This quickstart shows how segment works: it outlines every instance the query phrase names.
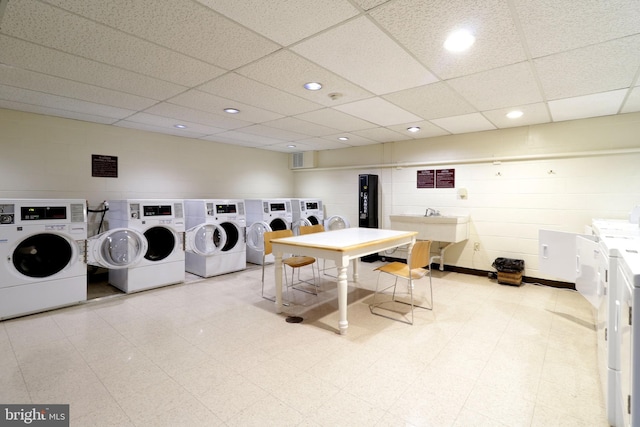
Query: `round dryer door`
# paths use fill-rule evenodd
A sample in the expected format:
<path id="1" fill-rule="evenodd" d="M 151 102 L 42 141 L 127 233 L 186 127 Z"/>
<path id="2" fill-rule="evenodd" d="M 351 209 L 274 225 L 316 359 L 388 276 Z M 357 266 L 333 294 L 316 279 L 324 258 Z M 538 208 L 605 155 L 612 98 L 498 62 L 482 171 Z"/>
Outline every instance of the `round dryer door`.
<path id="1" fill-rule="evenodd" d="M 309 220 L 305 218 L 301 218 L 293 222 L 291 228 L 293 232 L 294 235 L 300 235 L 300 226 L 309 226 L 314 225 Z"/>
<path id="2" fill-rule="evenodd" d="M 120 269 L 129 267 L 138 263 L 143 257 L 147 250 L 147 241 L 143 234 L 136 230 L 125 228 L 116 228 L 100 234 L 94 237 L 88 239 L 88 263 L 111 269 Z"/>
<path id="3" fill-rule="evenodd" d="M 327 231 L 347 228 L 351 227 L 347 219 L 339 215 L 334 215 L 327 220 L 325 228 Z"/>
<path id="4" fill-rule="evenodd" d="M 225 252 L 235 248 L 238 244 L 240 242 L 241 232 L 240 228 L 234 224 L 230 222 L 224 222 L 219 225 L 225 230 L 226 236 L 226 243 L 222 246 L 222 251 Z"/>
<path id="5" fill-rule="evenodd" d="M 161 226 L 155 226 L 148 229 L 144 232 L 144 237 L 146 238 L 148 245 L 147 250 L 144 256 L 145 259 L 155 262 L 163 260 L 172 254 L 176 245 L 177 240 L 174 232 L 169 228 Z"/>
<path id="6" fill-rule="evenodd" d="M 316 225 L 320 223 L 318 219 L 315 215 L 311 215 L 306 218 L 306 219 L 310 224 L 311 225 Z"/>
<path id="7" fill-rule="evenodd" d="M 286 221 L 281 218 L 274 218 L 269 224 L 270 227 L 272 231 L 286 230 L 289 228 Z"/>
<path id="8" fill-rule="evenodd" d="M 264 233 L 273 231 L 270 226 L 270 225 L 263 221 L 259 221 L 254 223 L 249 227 L 247 229 L 247 240 L 246 244 L 252 249 L 260 252 L 264 251 Z"/>
<path id="9" fill-rule="evenodd" d="M 227 238 L 227 234 L 224 228 L 217 224 L 205 223 L 193 227 L 186 231 L 186 250 L 200 255 L 207 256 L 212 255 L 222 250 L 226 246 Z"/>
<path id="10" fill-rule="evenodd" d="M 52 233 L 42 233 L 29 236 L 20 242 L 13 251 L 11 260 L 15 269 L 21 274 L 28 277 L 37 278 L 44 278 L 52 276 L 63 270 L 72 263 L 77 253 L 76 249 L 75 242 L 61 235 Z"/>

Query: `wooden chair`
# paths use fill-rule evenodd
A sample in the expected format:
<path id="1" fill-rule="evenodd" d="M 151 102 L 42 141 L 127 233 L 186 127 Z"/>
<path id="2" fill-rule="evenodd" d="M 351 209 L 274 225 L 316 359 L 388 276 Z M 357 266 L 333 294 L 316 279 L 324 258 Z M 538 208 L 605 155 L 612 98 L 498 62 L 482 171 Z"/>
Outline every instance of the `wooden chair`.
<path id="1" fill-rule="evenodd" d="M 291 256 L 282 259 L 282 264 L 285 270 L 283 275 L 285 279 L 287 288 L 292 287 L 291 288 L 316 295 L 318 290 L 318 286 L 313 265 L 316 261 L 316 258 L 305 256 Z M 277 230 L 279 231 L 264 232 L 264 245 L 262 269 L 262 297 L 266 299 L 274 301 L 275 299 L 265 297 L 264 293 L 265 257 L 272 253 L 272 247 L 271 240 L 274 239 L 289 237 L 293 236 L 292 230 Z M 313 283 L 307 282 L 309 281 L 300 280 L 300 273 L 299 269 L 305 266 L 311 266 L 313 277 Z M 302 283 L 307 283 L 313 285 L 315 288 L 315 292 L 311 292 L 303 288 L 297 287 L 294 287 Z M 288 283 L 285 266 L 291 267 L 291 284 Z M 297 268 L 298 270 L 298 282 L 294 282 L 294 273 Z"/>
<path id="2" fill-rule="evenodd" d="M 430 253 L 431 241 L 419 241 L 414 244 L 412 249 L 410 258 L 408 263 L 398 262 L 392 262 L 375 269 L 379 274 L 375 292 L 373 302 L 370 306 L 371 313 L 377 315 L 413 325 L 414 321 L 413 313 L 414 307 L 433 310 L 433 299 L 432 280 L 430 260 Z M 430 306 L 415 305 L 413 297 L 414 282 L 429 274 Z M 393 302 L 409 305 L 411 306 L 411 322 L 375 312 L 376 309 L 398 312 L 389 308 L 380 307 L 384 304 L 395 303 Z M 396 288 L 399 277 L 408 281 L 408 289 L 411 301 L 407 302 L 396 299 Z M 382 273 L 386 273 L 395 277 L 394 284 L 379 291 L 380 277 Z M 383 292 L 393 286 L 392 300 L 376 303 L 376 298 L 379 293 Z"/>

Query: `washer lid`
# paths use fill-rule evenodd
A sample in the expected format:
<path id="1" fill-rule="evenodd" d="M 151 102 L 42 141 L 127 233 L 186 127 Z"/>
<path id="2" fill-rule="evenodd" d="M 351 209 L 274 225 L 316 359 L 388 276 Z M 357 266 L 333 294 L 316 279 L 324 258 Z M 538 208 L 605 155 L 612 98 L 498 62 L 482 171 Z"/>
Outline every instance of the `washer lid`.
<path id="1" fill-rule="evenodd" d="M 292 223 L 291 228 L 293 232 L 294 235 L 300 235 L 300 226 L 309 226 L 314 225 L 309 219 L 305 218 L 300 218 Z M 317 220 L 316 223 L 317 225 Z"/>
<path id="2" fill-rule="evenodd" d="M 329 218 L 326 222 L 326 224 L 325 228 L 327 231 L 334 230 L 342 229 L 346 228 L 350 228 L 350 225 L 347 219 L 339 215 L 334 215 Z"/>
<path id="3" fill-rule="evenodd" d="M 217 224 L 211 223 L 203 223 L 191 228 L 186 231 L 185 240 L 185 250 L 194 253 L 205 256 L 210 256 L 220 251 L 225 247 L 228 237 L 224 228 Z"/>
<path id="4" fill-rule="evenodd" d="M 247 228 L 247 240 L 246 244 L 252 249 L 260 252 L 264 252 L 264 233 L 273 231 L 270 226 L 270 225 L 263 221 L 257 221 Z"/>
<path id="5" fill-rule="evenodd" d="M 88 239 L 87 256 L 87 263 L 111 269 L 120 269 L 129 267 L 138 263 L 144 256 L 148 248 L 147 240 L 142 233 L 136 230 L 128 228 L 115 228 Z"/>

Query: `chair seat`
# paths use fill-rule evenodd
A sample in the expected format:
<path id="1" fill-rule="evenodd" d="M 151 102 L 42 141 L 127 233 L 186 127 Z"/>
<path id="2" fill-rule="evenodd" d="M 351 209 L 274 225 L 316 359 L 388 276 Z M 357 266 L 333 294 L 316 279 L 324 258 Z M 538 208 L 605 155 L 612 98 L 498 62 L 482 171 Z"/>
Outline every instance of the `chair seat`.
<path id="1" fill-rule="evenodd" d="M 294 256 L 287 258 L 283 259 L 283 263 L 293 268 L 297 268 L 308 265 L 312 264 L 316 261 L 315 258 L 306 256 Z"/>
<path id="2" fill-rule="evenodd" d="M 373 271 L 378 271 L 383 272 L 404 278 L 409 279 L 409 268 L 407 264 L 400 262 L 393 262 L 377 268 Z M 421 278 L 425 276 L 428 272 L 428 270 L 423 268 L 415 268 L 411 270 L 412 279 L 416 280 Z"/>

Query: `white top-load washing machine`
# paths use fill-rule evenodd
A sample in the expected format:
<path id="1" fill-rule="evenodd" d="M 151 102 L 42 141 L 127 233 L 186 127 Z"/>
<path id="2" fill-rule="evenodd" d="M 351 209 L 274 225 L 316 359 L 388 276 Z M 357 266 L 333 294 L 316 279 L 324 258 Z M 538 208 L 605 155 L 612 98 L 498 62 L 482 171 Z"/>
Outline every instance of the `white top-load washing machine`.
<path id="1" fill-rule="evenodd" d="M 640 271 L 640 247 L 621 249 L 621 258 L 618 264 L 617 275 L 619 279 L 621 292 L 619 296 L 620 326 L 620 387 L 622 420 L 617 426 L 626 426 L 636 427 L 640 426 L 640 330 L 637 326 L 640 322 Z"/>
<path id="2" fill-rule="evenodd" d="M 244 205 L 244 200 L 234 199 L 199 199 L 184 201 L 186 221 L 185 249 L 186 248 L 185 270 L 202 277 L 209 277 L 246 269 L 246 244 L 245 240 L 246 224 L 246 217 Z"/>
<path id="3" fill-rule="evenodd" d="M 185 262 L 184 241 L 185 221 L 183 200 L 173 199 L 129 199 L 109 201 L 109 210 L 107 214 L 109 229 L 132 229 L 142 233 L 146 241 L 146 252 L 140 260 L 125 268 L 109 269 L 109 283 L 126 293 L 130 293 L 182 282 L 185 278 Z M 126 242 L 132 242 L 129 238 Z"/>
<path id="4" fill-rule="evenodd" d="M 322 201 L 317 199 L 304 198 L 306 199 L 291 199 L 292 205 L 292 229 L 295 235 L 299 235 L 299 227 L 302 225 L 313 225 L 322 224 L 324 227 L 324 211 Z"/>
<path id="5" fill-rule="evenodd" d="M 265 231 L 274 231 L 291 229 L 292 221 L 292 214 L 291 199 L 247 199 L 245 203 L 247 227 L 246 250 L 246 261 L 255 264 L 262 265 L 263 248 L 264 244 L 263 237 Z M 265 260 L 268 263 L 274 262 L 273 254 L 269 254 Z"/>
<path id="6" fill-rule="evenodd" d="M 85 262 L 85 243 L 87 235 L 86 204 L 85 200 L 67 199 L 0 199 L 0 257 L 3 261 L 0 270 L 0 319 L 15 317 L 73 304 L 86 300 L 87 284 L 87 270 Z"/>

